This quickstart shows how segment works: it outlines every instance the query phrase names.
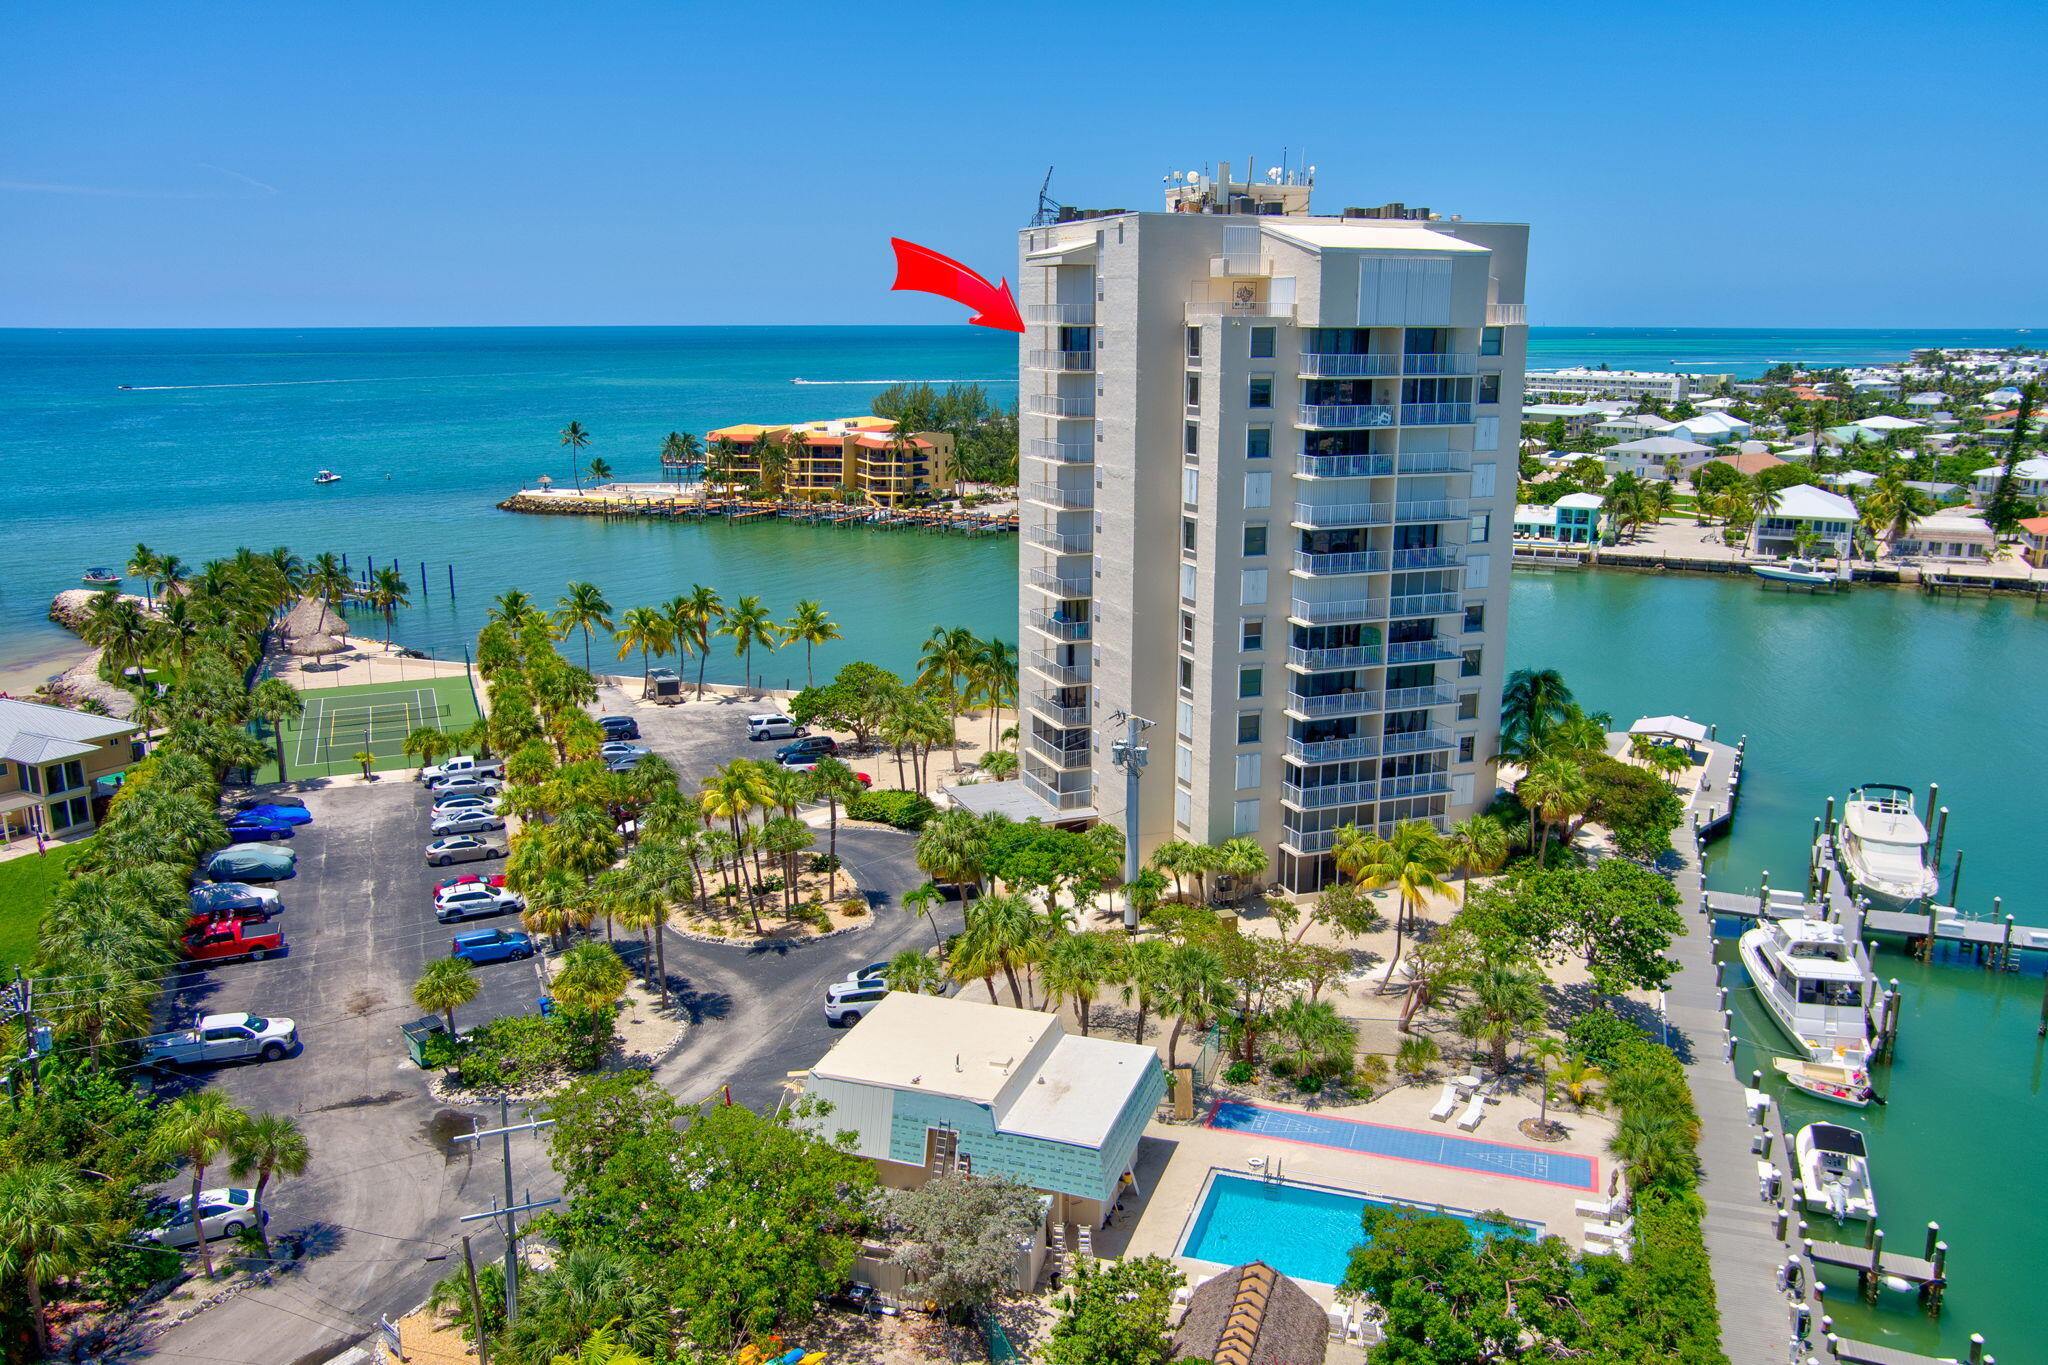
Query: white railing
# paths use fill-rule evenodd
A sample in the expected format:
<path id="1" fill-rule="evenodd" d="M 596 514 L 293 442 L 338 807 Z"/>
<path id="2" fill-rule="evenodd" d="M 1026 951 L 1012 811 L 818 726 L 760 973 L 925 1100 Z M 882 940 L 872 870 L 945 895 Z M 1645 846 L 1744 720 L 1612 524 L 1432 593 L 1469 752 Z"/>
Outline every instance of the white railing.
<path id="1" fill-rule="evenodd" d="M 1034 652 L 1026 658 L 1028 665 L 1037 671 L 1062 683 L 1069 684 L 1079 684 L 1088 682 L 1091 676 L 1091 665 L 1083 659 L 1072 664 L 1062 664 L 1042 652 Z"/>
<path id="2" fill-rule="evenodd" d="M 1434 403 L 1405 403 L 1400 406 L 1400 421 L 1403 426 L 1455 425 L 1471 422 L 1473 405 L 1468 402 L 1438 402 Z"/>
<path id="3" fill-rule="evenodd" d="M 1312 855 L 1327 852 L 1334 847 L 1338 833 L 1336 829 L 1308 831 L 1283 828 L 1282 843 L 1301 855 Z"/>
<path id="4" fill-rule="evenodd" d="M 1026 368 L 1049 371 L 1078 372 L 1095 370 L 1094 350 L 1034 350 L 1027 352 Z"/>
<path id="5" fill-rule="evenodd" d="M 1069 599 L 1084 599 L 1092 596 L 1092 574 L 1078 577 L 1062 576 L 1047 569 L 1033 568 L 1024 570 L 1025 581 L 1031 586 L 1047 592 L 1057 597 Z"/>
<path id="6" fill-rule="evenodd" d="M 1389 604 L 1385 601 L 1377 601 L 1366 599 L 1348 599 L 1332 601 L 1312 601 L 1296 598 L 1291 601 L 1289 619 L 1309 624 L 1342 624 L 1368 622 L 1384 619 L 1389 615 Z"/>
<path id="7" fill-rule="evenodd" d="M 1507 326 L 1524 325 L 1526 320 L 1526 304 L 1508 304 L 1490 303 L 1486 306 L 1485 323 L 1490 326 Z"/>
<path id="8" fill-rule="evenodd" d="M 1090 751 L 1086 743 L 1074 746 L 1058 745 L 1034 732 L 1027 739 L 1028 747 L 1039 756 L 1064 769 L 1085 768 L 1090 764 Z"/>
<path id="9" fill-rule="evenodd" d="M 1387 572 L 1389 567 L 1388 554 L 1381 551 L 1371 551 L 1328 553 L 1313 553 L 1297 550 L 1294 562 L 1294 571 L 1308 575 L 1319 576 Z"/>
<path id="10" fill-rule="evenodd" d="M 1298 501 L 1294 506 L 1294 524 L 1316 528 L 1377 526 L 1386 524 L 1393 505 L 1388 503 L 1365 503 L 1319 504 Z"/>
<path id="11" fill-rule="evenodd" d="M 1397 797 L 1445 793 L 1451 789 L 1448 774 L 1436 774 L 1432 773 L 1381 779 L 1381 797 L 1389 799 Z"/>
<path id="12" fill-rule="evenodd" d="M 1438 729 L 1384 734 L 1381 738 L 1384 753 L 1390 756 L 1445 750 L 1454 747 L 1455 739 L 1449 734 Z"/>
<path id="13" fill-rule="evenodd" d="M 1391 643 L 1386 646 L 1386 662 L 1391 665 L 1447 661 L 1462 658 L 1461 652 L 1441 639 Z"/>
<path id="14" fill-rule="evenodd" d="M 1036 436 L 1026 442 L 1025 451 L 1030 457 L 1054 463 L 1075 464 L 1094 463 L 1094 444 L 1086 442 L 1066 442 Z"/>
<path id="15" fill-rule="evenodd" d="M 1092 302 L 1078 303 L 1025 304 L 1023 310 L 1026 323 L 1037 324 L 1079 326 L 1088 326 L 1094 323 L 1095 307 Z"/>
<path id="16" fill-rule="evenodd" d="M 1456 567 L 1463 561 L 1457 547 L 1445 547 L 1399 550 L 1393 552 L 1392 568 L 1397 571 L 1437 568 Z"/>
<path id="17" fill-rule="evenodd" d="M 1289 647 L 1287 661 L 1291 667 L 1312 671 L 1326 671 L 1379 666 L 1381 659 L 1380 647 L 1375 645 L 1317 648 Z"/>
<path id="18" fill-rule="evenodd" d="M 1331 405 L 1301 404 L 1298 409 L 1297 426 L 1309 429 L 1352 429 L 1391 426 L 1396 421 L 1395 406 L 1380 404 L 1353 404 Z"/>
<path id="19" fill-rule="evenodd" d="M 1047 393 L 1025 394 L 1025 410 L 1032 413 L 1060 418 L 1092 418 L 1095 413 L 1094 395 L 1071 397 Z"/>
<path id="20" fill-rule="evenodd" d="M 1092 797 L 1090 774 L 1086 769 L 1062 773 L 1055 771 L 1042 774 L 1027 765 L 1022 779 L 1028 789 L 1055 808 L 1061 810 L 1080 810 L 1089 807 Z M 1063 785 L 1069 782 L 1075 784 L 1070 787 Z"/>
<path id="21" fill-rule="evenodd" d="M 1042 716 L 1063 728 L 1074 728 L 1089 725 L 1089 708 L 1085 706 L 1063 706 L 1041 693 L 1031 693 L 1026 700 L 1034 714 Z"/>
<path id="22" fill-rule="evenodd" d="M 1388 689 L 1385 694 L 1387 710 L 1419 709 L 1456 704 L 1458 696 L 1454 690 L 1432 685 Z"/>
<path id="23" fill-rule="evenodd" d="M 1296 474 L 1305 478 L 1377 477 L 1389 476 L 1395 472 L 1395 456 L 1383 454 L 1366 454 L 1323 456 L 1304 454 L 1297 457 Z"/>
<path id="24" fill-rule="evenodd" d="M 1184 316 L 1188 318 L 1221 317 L 1268 318 L 1284 321 L 1292 320 L 1295 315 L 1295 304 L 1260 300 L 1247 304 L 1238 304 L 1228 300 L 1192 299 L 1185 303 Z"/>
<path id="25" fill-rule="evenodd" d="M 1301 378 L 1397 377 L 1402 371 L 1402 356 L 1398 353 L 1330 354 L 1303 352 L 1297 371 Z"/>
<path id="26" fill-rule="evenodd" d="M 1430 451 L 1402 452 L 1398 457 L 1398 472 L 1405 474 L 1447 473 L 1470 473 L 1473 456 L 1471 451 L 1442 451 Z"/>
<path id="27" fill-rule="evenodd" d="M 1086 640 L 1090 637 L 1091 622 L 1087 620 L 1061 617 L 1042 611 L 1029 612 L 1027 618 L 1032 627 L 1043 633 L 1063 641 L 1074 642 Z"/>
<path id="28" fill-rule="evenodd" d="M 1249 276 L 1262 276 L 1271 275 L 1272 263 L 1256 253 L 1240 254 L 1215 255 L 1210 258 L 1210 273 L 1212 277 Z"/>
<path id="29" fill-rule="evenodd" d="M 1304 764 L 1314 764 L 1375 758 L 1379 754 L 1378 738 L 1371 736 L 1358 736 L 1347 738 L 1319 741 L 1306 741 L 1289 738 L 1286 756 Z"/>
<path id="30" fill-rule="evenodd" d="M 1410 375 L 1459 375 L 1475 373 L 1477 365 L 1477 355 L 1469 353 L 1410 353 L 1405 356 L 1405 372 Z"/>
<path id="31" fill-rule="evenodd" d="M 1068 489 L 1056 484 L 1046 483 L 1032 483 L 1025 486 L 1025 496 L 1028 500 L 1054 507 L 1071 510 L 1090 509 L 1093 505 L 1093 488 Z"/>
<path id="32" fill-rule="evenodd" d="M 1453 592 L 1439 592 L 1395 595 L 1387 604 L 1388 615 L 1395 617 L 1407 617 L 1448 614 L 1460 611 L 1462 607 L 1460 594 Z"/>
<path id="33" fill-rule="evenodd" d="M 1283 799 L 1300 809 L 1320 809 L 1336 806 L 1361 804 L 1375 800 L 1377 784 L 1372 782 L 1347 782 L 1310 786 L 1283 783 Z"/>
<path id="34" fill-rule="evenodd" d="M 1396 503 L 1394 507 L 1394 517 L 1396 521 L 1406 523 L 1464 519 L 1468 514 L 1468 503 L 1462 499 L 1430 499 Z"/>
<path id="35" fill-rule="evenodd" d="M 1092 552 L 1093 533 L 1064 534 L 1043 526 L 1026 527 L 1025 538 L 1031 543 L 1061 554 L 1084 554 Z"/>
<path id="36" fill-rule="evenodd" d="M 1380 709 L 1380 694 L 1368 691 L 1357 691 L 1313 696 L 1291 692 L 1287 695 L 1286 710 L 1310 718 L 1324 718 L 1367 714 Z"/>

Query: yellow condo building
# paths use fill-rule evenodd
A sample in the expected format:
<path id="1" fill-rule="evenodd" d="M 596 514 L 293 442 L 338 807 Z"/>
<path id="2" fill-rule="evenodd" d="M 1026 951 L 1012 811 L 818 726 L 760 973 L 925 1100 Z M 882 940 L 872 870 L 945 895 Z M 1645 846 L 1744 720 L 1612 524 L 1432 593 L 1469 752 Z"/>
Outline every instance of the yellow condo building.
<path id="1" fill-rule="evenodd" d="M 8 839 L 32 832 L 55 838 L 91 830 L 107 798 L 119 787 L 118 776 L 142 755 L 138 726 L 129 722 L 17 699 L 0 698 L 0 800 L 0 831 Z"/>
<path id="2" fill-rule="evenodd" d="M 870 416 L 783 424 L 736 424 L 708 432 L 704 442 L 712 457 L 706 478 L 713 484 L 730 485 L 764 481 L 764 473 L 775 472 L 788 496 L 818 500 L 870 501 L 884 507 L 895 507 L 915 496 L 949 493 L 953 474 L 954 439 L 948 433 L 922 432 L 900 439 L 893 419 Z M 721 450 L 729 452 L 722 461 L 716 457 Z"/>

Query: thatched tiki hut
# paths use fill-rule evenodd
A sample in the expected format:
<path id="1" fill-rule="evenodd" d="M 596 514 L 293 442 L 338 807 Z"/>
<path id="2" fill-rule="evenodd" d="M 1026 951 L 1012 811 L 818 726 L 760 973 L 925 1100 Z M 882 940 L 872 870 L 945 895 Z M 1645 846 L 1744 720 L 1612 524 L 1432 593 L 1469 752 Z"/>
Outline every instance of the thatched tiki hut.
<path id="1" fill-rule="evenodd" d="M 1193 1291 L 1173 1343 L 1176 1355 L 1226 1365 L 1319 1365 L 1324 1360 L 1331 1322 L 1322 1306 L 1295 1282 L 1259 1261 L 1222 1271 Z"/>

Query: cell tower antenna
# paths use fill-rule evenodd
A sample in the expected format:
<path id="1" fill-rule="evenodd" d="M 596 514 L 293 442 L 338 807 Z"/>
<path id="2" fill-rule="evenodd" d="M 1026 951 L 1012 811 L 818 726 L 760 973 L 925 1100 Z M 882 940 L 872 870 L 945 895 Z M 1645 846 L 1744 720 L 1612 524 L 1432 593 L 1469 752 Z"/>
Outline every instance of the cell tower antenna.
<path id="1" fill-rule="evenodd" d="M 1066 207 L 1050 195 L 1049 189 L 1054 167 L 1049 166 L 1039 191 L 1037 208 L 1029 224 L 1032 228 L 1050 225 L 1058 221 L 1061 210 Z"/>

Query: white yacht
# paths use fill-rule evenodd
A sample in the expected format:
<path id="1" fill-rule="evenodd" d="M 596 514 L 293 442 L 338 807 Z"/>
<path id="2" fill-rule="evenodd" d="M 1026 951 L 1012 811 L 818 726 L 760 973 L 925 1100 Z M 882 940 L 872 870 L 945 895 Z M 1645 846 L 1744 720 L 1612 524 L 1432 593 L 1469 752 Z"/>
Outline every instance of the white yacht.
<path id="1" fill-rule="evenodd" d="M 1849 792 L 1838 840 L 1839 859 L 1852 890 L 1880 908 L 1907 908 L 1931 898 L 1939 889 L 1939 875 L 1927 865 L 1928 830 L 1915 813 L 1913 792 L 1908 788 L 1887 784 L 1867 784 Z"/>
<path id="2" fill-rule="evenodd" d="M 1825 920 L 1792 918 L 1767 920 L 1739 936 L 1738 952 L 1760 999 L 1784 1032 L 1797 1044 L 1803 1059 L 1848 1068 L 1865 1067 L 1871 1046 L 1869 1010 L 1877 1001 L 1878 982 L 1839 926 Z"/>
<path id="3" fill-rule="evenodd" d="M 1875 1222 L 1878 1214 L 1863 1135 L 1856 1130 L 1831 1123 L 1813 1123 L 1799 1130 L 1794 1139 L 1794 1151 L 1805 1207 L 1827 1213 L 1839 1221 L 1857 1219 Z"/>

